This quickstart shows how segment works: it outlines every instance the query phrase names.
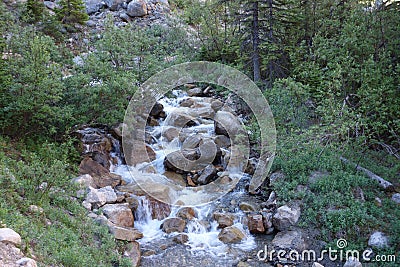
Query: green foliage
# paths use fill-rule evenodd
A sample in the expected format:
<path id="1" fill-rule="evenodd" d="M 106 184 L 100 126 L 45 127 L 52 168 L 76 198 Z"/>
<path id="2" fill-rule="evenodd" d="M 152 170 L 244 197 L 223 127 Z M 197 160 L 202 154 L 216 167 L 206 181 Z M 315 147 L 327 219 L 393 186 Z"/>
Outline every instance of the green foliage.
<path id="1" fill-rule="evenodd" d="M 84 3 L 82 0 L 62 0 L 59 2 L 60 8 L 61 9 L 57 9 L 57 16 L 60 21 L 64 24 L 73 24 L 77 23 L 79 24 L 83 24 L 88 20 L 89 16 L 87 15 Z"/>
<path id="2" fill-rule="evenodd" d="M 130 266 L 129 259 L 124 259 L 116 252 L 117 245 L 105 226 L 96 225 L 87 215 L 85 210 L 74 196 L 75 188 L 70 184 L 71 172 L 70 157 L 72 152 L 70 143 L 66 143 L 62 145 L 49 143 L 45 143 L 35 146 L 35 152 L 30 151 L 22 144 L 12 144 L 8 139 L 0 138 L 1 149 L 0 154 L 0 220 L 2 224 L 15 230 L 21 235 L 23 242 L 21 249 L 28 256 L 33 252 L 40 263 L 49 266 L 74 266 L 78 267 L 85 266 Z M 29 210 L 29 205 L 37 205 L 43 208 L 43 213 L 36 213 Z"/>
<path id="3" fill-rule="evenodd" d="M 45 12 L 45 7 L 43 3 L 43 1 L 37 0 L 27 0 L 26 5 L 26 16 L 27 16 L 29 21 L 32 22 L 38 22 L 42 20 Z"/>

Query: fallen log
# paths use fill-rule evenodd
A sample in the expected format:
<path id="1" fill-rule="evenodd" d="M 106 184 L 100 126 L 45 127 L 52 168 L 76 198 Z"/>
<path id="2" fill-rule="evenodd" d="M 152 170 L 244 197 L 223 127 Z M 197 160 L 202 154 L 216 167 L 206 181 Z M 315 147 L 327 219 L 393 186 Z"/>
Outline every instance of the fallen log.
<path id="1" fill-rule="evenodd" d="M 360 171 L 367 175 L 370 178 L 377 181 L 381 187 L 385 189 L 386 190 L 391 190 L 394 188 L 393 184 L 379 176 L 375 174 L 369 170 L 358 165 L 341 156 L 340 159 L 344 163 L 352 165 L 356 167 L 356 170 Z"/>

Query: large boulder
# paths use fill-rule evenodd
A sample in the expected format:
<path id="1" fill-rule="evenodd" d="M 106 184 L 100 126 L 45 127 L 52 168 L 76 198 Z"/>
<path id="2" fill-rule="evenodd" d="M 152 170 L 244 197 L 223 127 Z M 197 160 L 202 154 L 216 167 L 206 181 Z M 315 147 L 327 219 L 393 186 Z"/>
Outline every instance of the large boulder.
<path id="1" fill-rule="evenodd" d="M 195 96 L 202 96 L 203 94 L 203 90 L 201 89 L 202 88 L 196 87 L 188 90 L 188 94 L 190 97 Z"/>
<path id="2" fill-rule="evenodd" d="M 89 157 L 85 157 L 82 161 L 79 166 L 79 172 L 81 175 L 88 174 L 92 177 L 95 185 L 100 188 L 103 187 L 110 186 L 114 187 L 120 184 L 122 180 L 121 176 L 118 175 L 110 172 L 109 170 L 100 164 Z"/>
<path id="3" fill-rule="evenodd" d="M 183 150 L 173 152 L 168 154 L 165 159 L 164 162 L 165 167 L 170 170 L 178 172 L 187 171 L 193 170 L 196 166 L 194 162 L 196 160 L 200 157 L 198 149 L 181 149 Z"/>
<path id="4" fill-rule="evenodd" d="M 123 203 L 125 204 L 108 204 L 103 207 L 103 212 L 104 214 L 108 219 L 110 221 L 115 225 L 125 227 L 133 227 L 134 225 L 134 218 L 131 210 L 128 203 Z"/>
<path id="5" fill-rule="evenodd" d="M 199 123 L 196 118 L 185 113 L 180 111 L 175 111 L 170 114 L 167 117 L 165 121 L 165 125 L 170 126 L 174 126 L 180 128 L 182 128 L 186 126 L 194 126 L 199 124 Z"/>
<path id="6" fill-rule="evenodd" d="M 219 111 L 215 114 L 214 119 L 215 134 L 219 134 L 224 135 L 231 138 L 242 132 L 244 133 L 243 128 L 236 116 L 229 112 L 223 111 Z"/>
<path id="7" fill-rule="evenodd" d="M 257 214 L 253 215 L 248 215 L 247 220 L 248 218 L 248 228 L 250 232 L 251 233 L 256 234 L 260 234 L 265 232 L 264 224 L 263 220 L 263 216 L 260 214 Z"/>
<path id="8" fill-rule="evenodd" d="M 218 239 L 224 243 L 238 243 L 245 239 L 246 237 L 245 233 L 240 229 L 237 227 L 233 225 L 233 226 L 226 227 L 222 229 L 218 236 Z"/>
<path id="9" fill-rule="evenodd" d="M 127 9 L 127 14 L 132 17 L 141 17 L 147 15 L 147 6 L 145 1 L 141 0 L 133 0 L 128 4 Z"/>
<path id="10" fill-rule="evenodd" d="M 298 221 L 301 214 L 300 208 L 296 206 L 297 207 L 290 207 L 286 205 L 279 207 L 273 217 L 273 224 L 276 229 L 280 231 L 286 230 L 287 229 L 291 226 L 296 224 Z"/>
<path id="11" fill-rule="evenodd" d="M 178 232 L 179 233 L 183 232 L 186 226 L 186 223 L 184 219 L 178 218 L 172 217 L 174 218 L 169 218 L 164 221 L 161 226 L 161 229 L 166 233 Z"/>
<path id="12" fill-rule="evenodd" d="M 21 245 L 21 237 L 18 233 L 13 230 L 9 228 L 0 228 L 0 242 L 5 243 L 10 243 L 14 245 L 19 246 Z"/>
<path id="13" fill-rule="evenodd" d="M 197 108 L 191 108 L 188 112 L 189 115 L 198 118 L 196 117 L 208 118 L 212 119 L 213 118 L 215 114 L 214 110 L 210 107 L 201 107 Z"/>
<path id="14" fill-rule="evenodd" d="M 175 138 L 179 136 L 179 130 L 177 128 L 173 127 L 163 127 L 162 132 L 162 136 L 169 142 L 170 142 Z"/>

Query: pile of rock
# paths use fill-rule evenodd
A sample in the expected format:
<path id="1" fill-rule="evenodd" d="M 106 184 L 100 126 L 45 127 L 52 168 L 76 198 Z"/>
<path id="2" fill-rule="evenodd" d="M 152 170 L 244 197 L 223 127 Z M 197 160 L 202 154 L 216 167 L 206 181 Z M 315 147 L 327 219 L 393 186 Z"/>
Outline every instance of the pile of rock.
<path id="1" fill-rule="evenodd" d="M 22 246 L 21 245 L 21 237 L 18 233 L 13 230 L 9 228 L 0 228 L 0 266 L 5 267 L 14 267 L 19 266 L 32 267 L 36 267 L 37 265 L 36 261 L 30 258 L 24 256 L 24 255 L 18 247 Z"/>

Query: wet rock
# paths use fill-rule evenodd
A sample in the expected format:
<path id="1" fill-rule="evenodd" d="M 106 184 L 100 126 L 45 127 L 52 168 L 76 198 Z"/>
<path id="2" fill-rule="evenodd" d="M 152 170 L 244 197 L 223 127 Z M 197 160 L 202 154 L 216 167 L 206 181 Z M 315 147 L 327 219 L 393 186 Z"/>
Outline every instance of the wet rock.
<path id="1" fill-rule="evenodd" d="M 279 207 L 273 217 L 273 224 L 276 229 L 280 231 L 281 231 L 285 230 L 291 226 L 296 224 L 300 216 L 301 212 L 299 207 L 290 207 L 286 205 Z"/>
<path id="2" fill-rule="evenodd" d="M 195 117 L 194 119 L 194 117 L 179 111 L 172 112 L 174 113 L 169 114 L 165 121 L 165 125 L 168 126 L 172 126 L 180 128 L 182 128 L 186 126 L 194 126 L 199 124 L 199 123 Z"/>
<path id="3" fill-rule="evenodd" d="M 218 239 L 224 243 L 238 243 L 242 241 L 246 236 L 243 232 L 242 230 L 235 226 L 230 226 L 222 229 L 218 236 Z"/>
<path id="4" fill-rule="evenodd" d="M 111 131 L 110 131 L 113 136 L 119 140 L 122 140 L 122 137 L 124 128 L 126 128 L 126 124 L 124 123 L 120 123 L 111 128 Z"/>
<path id="5" fill-rule="evenodd" d="M 133 0 L 128 4 L 127 9 L 127 14 L 132 17 L 141 17 L 147 15 L 147 6 L 145 1 L 141 0 Z"/>
<path id="6" fill-rule="evenodd" d="M 163 129 L 162 136 L 166 138 L 168 142 L 170 142 L 175 138 L 179 136 L 179 130 L 177 128 L 173 127 L 163 127 Z"/>
<path id="7" fill-rule="evenodd" d="M 136 210 L 138 208 L 139 204 L 139 202 L 137 198 L 132 196 L 125 198 L 126 203 L 130 204 L 129 205 L 129 208 L 132 210 Z"/>
<path id="8" fill-rule="evenodd" d="M 88 174 L 84 174 L 84 175 L 79 176 L 71 180 L 72 183 L 76 184 L 81 188 L 96 187 L 96 185 L 92 176 Z"/>
<path id="9" fill-rule="evenodd" d="M 260 234 L 265 232 L 264 224 L 263 220 L 263 216 L 261 214 L 258 214 L 254 215 L 249 215 L 247 216 L 248 222 L 248 228 L 250 232 L 251 233 L 256 234 Z"/>
<path id="10" fill-rule="evenodd" d="M 391 199 L 393 199 L 391 200 L 398 204 L 400 204 L 400 193 L 395 193 L 396 194 L 393 194 Z"/>
<path id="11" fill-rule="evenodd" d="M 292 230 L 294 231 L 281 232 L 277 233 L 273 240 L 272 239 L 272 244 L 274 248 L 285 249 L 295 249 L 298 251 L 302 251 L 306 249 L 306 245 L 303 236 L 301 232 L 296 230 Z"/>
<path id="12" fill-rule="evenodd" d="M 121 240 L 130 241 L 134 241 L 143 237 L 143 235 L 141 232 L 134 228 L 128 227 L 123 227 L 114 225 L 110 224 L 112 225 L 109 225 L 109 229 L 116 239 Z"/>
<path id="13" fill-rule="evenodd" d="M 156 155 L 153 149 L 148 145 L 138 140 L 132 140 L 125 147 L 124 145 L 125 152 L 125 158 L 128 165 L 133 166 L 146 162 L 150 162 L 155 160 L 156 159 Z M 146 151 L 146 153 L 139 153 L 137 150 L 140 148 L 141 151 Z"/>
<path id="14" fill-rule="evenodd" d="M 134 241 L 129 244 L 131 247 L 129 250 L 125 251 L 124 256 L 129 258 L 130 259 L 132 264 L 131 266 L 134 267 L 138 267 L 140 264 L 141 255 L 140 246 L 138 242 L 136 241 Z"/>
<path id="15" fill-rule="evenodd" d="M 379 248 L 384 248 L 389 247 L 389 242 L 388 238 L 384 233 L 377 231 L 376 230 L 370 237 L 368 241 L 368 245 L 372 247 Z"/>
<path id="16" fill-rule="evenodd" d="M 184 244 L 188 242 L 189 238 L 187 234 L 179 234 L 173 238 L 173 241 L 179 244 Z"/>
<path id="17" fill-rule="evenodd" d="M 197 180 L 197 183 L 200 185 L 205 185 L 209 183 L 215 179 L 216 177 L 217 171 L 214 166 L 210 164 L 203 170 L 201 174 Z"/>
<path id="18" fill-rule="evenodd" d="M 162 223 L 161 228 L 164 232 L 168 234 L 174 232 L 183 232 L 186 226 L 186 222 L 183 219 L 179 218 L 168 218 Z"/>
<path id="19" fill-rule="evenodd" d="M 113 203 L 117 200 L 117 196 L 115 192 L 110 185 L 106 187 L 98 189 L 95 189 L 91 187 L 88 188 L 88 193 L 85 200 L 88 204 L 89 203 L 95 207 L 100 207 L 107 203 Z"/>
<path id="20" fill-rule="evenodd" d="M 187 220 L 192 220 L 193 218 L 197 218 L 198 215 L 196 211 L 191 207 L 183 207 L 177 212 L 176 216 L 182 219 Z"/>
<path id="21" fill-rule="evenodd" d="M 243 131 L 243 128 L 236 116 L 229 112 L 223 111 L 218 111 L 214 117 L 214 121 L 215 133 L 219 135 L 224 135 L 230 137 L 231 139 L 239 133 Z M 228 135 L 230 134 L 231 136 Z"/>
<path id="22" fill-rule="evenodd" d="M 16 264 L 18 264 L 18 266 L 31 267 L 37 267 L 37 265 L 36 261 L 30 258 L 25 257 L 23 258 L 22 258 L 17 261 L 16 260 Z"/>
<path id="23" fill-rule="evenodd" d="M 20 246 L 21 244 L 21 237 L 18 233 L 13 230 L 9 228 L 0 228 L 0 242 L 4 243 L 8 243 L 12 244 L 16 246 Z"/>
<path id="24" fill-rule="evenodd" d="M 197 96 L 203 96 L 203 90 L 201 88 L 197 87 L 191 89 L 189 89 L 188 92 L 187 92 L 190 97 Z"/>
<path id="25" fill-rule="evenodd" d="M 166 218 L 170 215 L 171 211 L 171 206 L 163 202 L 157 200 L 151 197 L 148 197 L 152 214 L 152 219 L 162 220 Z"/>
<path id="26" fill-rule="evenodd" d="M 362 265 L 357 258 L 350 256 L 343 266 L 344 267 L 362 267 Z"/>
<path id="27" fill-rule="evenodd" d="M 107 169 L 103 166 L 89 157 L 85 157 L 82 161 L 79 166 L 79 173 L 83 175 L 84 174 L 89 174 L 93 178 L 95 186 L 98 187 L 103 187 L 110 186 L 114 187 L 120 184 L 122 179 L 119 175 L 112 173 Z"/>
<path id="28" fill-rule="evenodd" d="M 241 202 L 239 205 L 239 207 L 242 211 L 247 212 L 252 212 L 257 211 L 257 209 L 253 204 L 246 202 Z"/>
<path id="29" fill-rule="evenodd" d="M 196 164 L 192 161 L 199 159 L 199 151 L 196 149 L 183 149 L 179 151 L 175 151 L 167 155 L 164 161 L 164 165 L 167 169 L 178 172 L 183 173 L 184 170 L 191 170 L 195 169 Z"/>
<path id="30" fill-rule="evenodd" d="M 164 107 L 161 103 L 156 102 L 154 106 L 153 107 L 150 112 L 150 116 L 152 116 L 156 119 L 161 118 L 159 117 L 163 117 L 163 113 Z"/>
<path id="31" fill-rule="evenodd" d="M 108 204 L 103 207 L 103 212 L 104 214 L 108 219 L 110 221 L 115 225 L 117 226 L 128 227 L 133 227 L 134 225 L 134 218 L 131 210 L 128 203 L 123 203 L 125 204 Z"/>

